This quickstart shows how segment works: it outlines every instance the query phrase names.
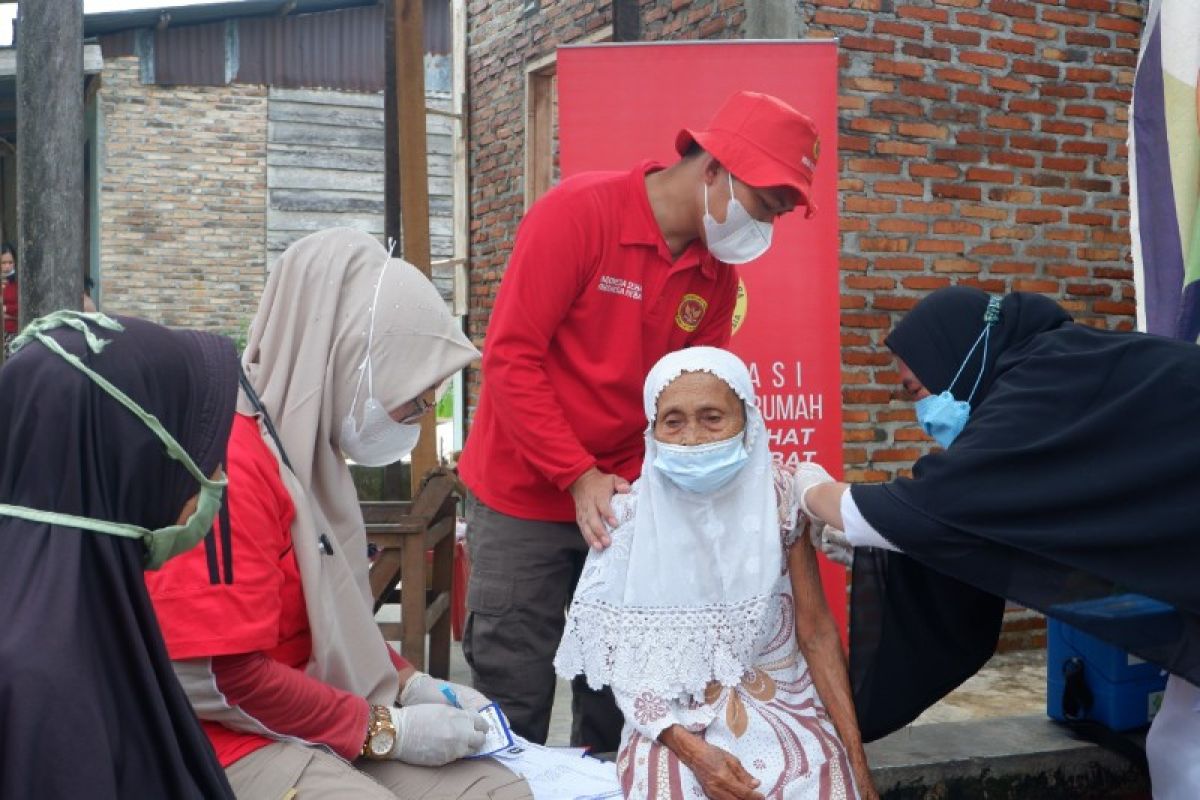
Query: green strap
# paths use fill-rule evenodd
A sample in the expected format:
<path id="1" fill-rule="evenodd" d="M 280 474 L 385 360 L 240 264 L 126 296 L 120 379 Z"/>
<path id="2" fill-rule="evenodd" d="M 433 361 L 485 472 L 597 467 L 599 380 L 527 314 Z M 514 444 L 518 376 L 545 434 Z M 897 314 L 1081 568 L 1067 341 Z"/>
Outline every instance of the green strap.
<path id="1" fill-rule="evenodd" d="M 0 504 L 0 516 L 10 516 L 51 525 L 74 528 L 86 529 L 110 535 L 140 540 L 151 532 L 146 529 L 128 523 L 118 523 L 61 513 L 4 504 Z"/>

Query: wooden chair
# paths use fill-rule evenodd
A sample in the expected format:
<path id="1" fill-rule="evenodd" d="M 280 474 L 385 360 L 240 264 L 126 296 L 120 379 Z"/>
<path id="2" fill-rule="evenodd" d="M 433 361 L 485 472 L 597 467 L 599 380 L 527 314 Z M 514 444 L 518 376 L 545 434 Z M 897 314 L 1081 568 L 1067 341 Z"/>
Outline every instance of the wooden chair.
<path id="1" fill-rule="evenodd" d="M 428 473 L 414 501 L 366 501 L 360 503 L 366 525 L 367 539 L 378 551 L 371 565 L 369 578 L 376 612 L 394 596 L 396 584 L 400 583 L 401 619 L 400 623 L 380 623 L 385 639 L 401 642 L 401 654 L 417 668 L 441 678 L 448 678 L 451 635 L 450 613 L 457 500 L 460 493 L 457 478 L 447 470 L 437 469 Z M 431 571 L 427 566 L 426 552 L 433 552 Z M 429 636 L 429 654 L 426 660 L 425 637 Z"/>

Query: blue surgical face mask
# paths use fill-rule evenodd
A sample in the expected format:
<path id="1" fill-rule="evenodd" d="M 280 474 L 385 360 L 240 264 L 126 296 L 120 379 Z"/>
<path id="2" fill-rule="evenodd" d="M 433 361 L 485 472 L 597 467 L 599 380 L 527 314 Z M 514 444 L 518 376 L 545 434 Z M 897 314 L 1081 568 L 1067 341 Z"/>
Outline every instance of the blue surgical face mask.
<path id="1" fill-rule="evenodd" d="M 654 461 L 654 467 L 682 489 L 696 493 L 714 492 L 732 480 L 748 460 L 743 431 L 731 438 L 703 445 L 678 445 L 656 442 L 657 454 Z"/>
<path id="2" fill-rule="evenodd" d="M 990 297 L 984 318 L 985 327 L 967 354 L 947 389 L 939 394 L 926 397 L 916 402 L 914 408 L 917 419 L 923 430 L 944 448 L 948 448 L 965 427 L 970 415 L 970 403 L 981 382 L 986 362 L 991 329 L 999 317 L 1000 297 Z M 956 400 L 951 391 L 980 343 L 984 345 L 978 376 L 966 401 Z"/>

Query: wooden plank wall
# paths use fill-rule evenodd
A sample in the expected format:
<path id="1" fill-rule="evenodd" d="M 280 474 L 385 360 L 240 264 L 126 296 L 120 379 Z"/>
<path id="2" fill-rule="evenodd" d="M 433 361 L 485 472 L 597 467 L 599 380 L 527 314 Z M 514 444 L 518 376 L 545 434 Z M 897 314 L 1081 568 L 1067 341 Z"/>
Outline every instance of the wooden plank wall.
<path id="1" fill-rule="evenodd" d="M 270 88 L 267 157 L 267 263 L 271 265 L 288 245 L 310 232 L 341 225 L 354 227 L 382 238 L 384 227 L 384 127 L 382 94 L 363 94 L 331 90 Z M 453 196 L 453 119 L 432 112 L 427 118 L 428 135 L 431 251 L 434 262 L 454 257 Z M 454 269 L 435 270 L 434 280 L 448 302 L 453 296 Z M 449 93 L 429 93 L 427 106 L 446 111 L 452 110 Z"/>

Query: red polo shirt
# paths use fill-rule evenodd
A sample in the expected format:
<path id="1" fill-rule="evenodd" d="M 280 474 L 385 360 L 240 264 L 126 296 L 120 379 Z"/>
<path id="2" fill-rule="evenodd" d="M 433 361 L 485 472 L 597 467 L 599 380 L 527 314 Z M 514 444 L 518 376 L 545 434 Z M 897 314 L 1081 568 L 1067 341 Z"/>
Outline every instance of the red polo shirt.
<path id="1" fill-rule="evenodd" d="M 486 333 L 483 363 L 484 385 L 459 468 L 463 480 L 485 505 L 513 517 L 568 522 L 576 518 L 568 486 L 591 466 L 633 480 L 641 472 L 644 444 L 643 382 L 651 366 L 666 353 L 694 345 L 728 346 L 738 281 L 735 269 L 714 259 L 699 239 L 673 259 L 655 219 L 645 190 L 645 175 L 662 167 L 647 161 L 627 173 L 596 172 L 570 177 L 545 195 L 528 212 L 520 227 Z"/>

